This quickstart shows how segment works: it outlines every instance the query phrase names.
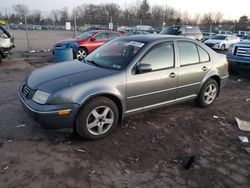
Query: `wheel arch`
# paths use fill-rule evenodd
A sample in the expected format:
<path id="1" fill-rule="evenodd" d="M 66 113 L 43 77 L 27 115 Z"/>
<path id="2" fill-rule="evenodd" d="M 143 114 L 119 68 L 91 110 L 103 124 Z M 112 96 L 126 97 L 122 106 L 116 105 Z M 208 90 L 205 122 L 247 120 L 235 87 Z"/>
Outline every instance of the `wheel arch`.
<path id="1" fill-rule="evenodd" d="M 221 79 L 220 79 L 219 75 L 215 74 L 210 76 L 209 76 L 203 80 L 201 85 L 200 86 L 198 94 L 199 94 L 204 84 L 210 79 L 212 79 L 216 81 L 218 85 L 218 92 L 217 96 L 219 96 L 221 83 Z"/>
<path id="2" fill-rule="evenodd" d="M 122 103 L 121 99 L 115 95 L 110 93 L 97 93 L 99 94 L 92 95 L 84 99 L 80 106 L 80 108 L 78 110 L 77 115 L 78 115 L 81 109 L 84 108 L 85 105 L 90 101 L 97 97 L 105 97 L 111 100 L 115 103 L 118 108 L 119 116 L 119 121 L 118 119 L 119 124 L 121 124 L 124 116 L 124 105 Z"/>

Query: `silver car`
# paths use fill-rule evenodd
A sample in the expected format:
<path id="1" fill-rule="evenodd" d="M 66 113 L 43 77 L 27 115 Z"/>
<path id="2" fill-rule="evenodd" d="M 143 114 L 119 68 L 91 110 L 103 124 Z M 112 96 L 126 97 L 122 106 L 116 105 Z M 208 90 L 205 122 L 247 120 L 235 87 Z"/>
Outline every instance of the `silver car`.
<path id="1" fill-rule="evenodd" d="M 45 127 L 52 128 L 73 128 L 81 136 L 86 139 L 97 139 L 102 138 L 109 134 L 122 122 L 123 118 L 131 114 L 189 100 L 195 100 L 198 106 L 203 107 L 207 107 L 211 105 L 219 94 L 220 90 L 226 83 L 228 79 L 228 63 L 225 56 L 218 54 L 203 44 L 191 39 L 175 36 L 145 35 L 143 36 L 136 36 L 122 37 L 114 40 L 102 46 L 90 54 L 82 61 L 67 62 L 49 66 L 36 70 L 26 77 L 20 87 L 19 92 L 19 96 L 25 110 L 36 120 Z"/>

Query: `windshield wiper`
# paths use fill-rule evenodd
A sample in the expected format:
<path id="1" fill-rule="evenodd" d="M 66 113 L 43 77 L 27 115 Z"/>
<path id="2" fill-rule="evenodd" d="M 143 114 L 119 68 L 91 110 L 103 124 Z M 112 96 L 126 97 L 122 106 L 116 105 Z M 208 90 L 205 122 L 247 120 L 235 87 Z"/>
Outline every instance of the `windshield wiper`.
<path id="1" fill-rule="evenodd" d="M 87 62 L 92 64 L 98 67 L 101 67 L 99 64 L 92 60 L 86 60 Z"/>

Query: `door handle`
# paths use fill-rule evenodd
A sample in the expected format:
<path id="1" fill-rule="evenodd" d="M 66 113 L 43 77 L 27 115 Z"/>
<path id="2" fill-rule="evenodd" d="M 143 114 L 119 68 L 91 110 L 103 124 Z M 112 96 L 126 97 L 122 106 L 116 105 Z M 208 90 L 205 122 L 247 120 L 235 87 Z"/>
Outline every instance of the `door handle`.
<path id="1" fill-rule="evenodd" d="M 173 72 L 169 74 L 170 79 L 171 78 L 175 78 L 176 76 L 177 75 Z"/>
<path id="2" fill-rule="evenodd" d="M 208 68 L 205 66 L 203 66 L 202 69 L 204 71 L 206 71 Z"/>

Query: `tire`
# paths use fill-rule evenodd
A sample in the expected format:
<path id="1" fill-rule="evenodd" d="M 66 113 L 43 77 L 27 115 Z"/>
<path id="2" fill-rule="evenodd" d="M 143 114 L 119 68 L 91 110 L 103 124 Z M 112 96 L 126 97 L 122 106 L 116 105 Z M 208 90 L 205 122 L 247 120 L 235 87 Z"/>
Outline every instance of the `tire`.
<path id="1" fill-rule="evenodd" d="M 81 61 L 82 60 L 88 55 L 88 53 L 86 49 L 87 48 L 80 47 L 75 54 L 75 59 L 77 59 Z"/>
<path id="2" fill-rule="evenodd" d="M 0 52 L 0 63 L 2 63 L 2 56 Z"/>
<path id="3" fill-rule="evenodd" d="M 91 100 L 85 105 L 83 107 L 80 111 L 77 117 L 76 122 L 75 128 L 77 133 L 83 138 L 87 140 L 93 140 L 100 139 L 106 136 L 112 132 L 116 129 L 118 125 L 119 115 L 118 108 L 115 103 L 111 100 L 105 97 L 98 97 Z"/>
<path id="4" fill-rule="evenodd" d="M 221 51 L 224 51 L 226 47 L 225 48 L 225 44 L 224 43 L 221 47 Z"/>
<path id="5" fill-rule="evenodd" d="M 213 104 L 213 103 L 218 95 L 219 91 L 218 83 L 213 79 L 209 79 L 203 86 L 196 100 L 195 99 L 196 104 L 200 107 L 207 107 Z"/>

